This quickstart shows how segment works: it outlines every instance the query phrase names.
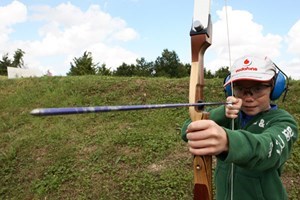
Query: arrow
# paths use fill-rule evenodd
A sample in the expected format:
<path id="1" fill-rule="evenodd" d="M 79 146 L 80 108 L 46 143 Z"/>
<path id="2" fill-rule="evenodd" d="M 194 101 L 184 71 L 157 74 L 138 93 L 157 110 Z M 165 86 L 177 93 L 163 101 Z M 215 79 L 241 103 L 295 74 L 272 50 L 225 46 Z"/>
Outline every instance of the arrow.
<path id="1" fill-rule="evenodd" d="M 199 103 L 188 103 L 166 104 L 160 104 L 138 105 L 126 105 L 110 106 L 106 106 L 84 107 L 75 107 L 53 108 L 38 108 L 31 111 L 30 114 L 36 116 L 42 116 L 61 115 L 78 114 L 103 112 L 122 111 L 141 110 L 152 109 L 173 108 L 182 107 L 198 107 L 199 110 L 203 110 L 203 106 L 208 106 L 227 105 L 232 103 L 222 102 L 201 102 Z"/>

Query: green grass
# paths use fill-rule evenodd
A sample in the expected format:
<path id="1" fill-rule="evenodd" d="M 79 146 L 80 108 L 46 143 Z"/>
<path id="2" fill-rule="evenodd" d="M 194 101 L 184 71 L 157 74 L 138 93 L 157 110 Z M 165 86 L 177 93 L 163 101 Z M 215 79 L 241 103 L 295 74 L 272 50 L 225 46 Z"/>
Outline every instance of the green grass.
<path id="1" fill-rule="evenodd" d="M 0 199 L 191 199 L 193 174 L 192 169 L 192 159 L 187 150 L 186 144 L 181 140 L 179 130 L 183 122 L 188 116 L 188 108 L 122 112 L 45 117 L 34 117 L 28 114 L 33 108 L 44 107 L 88 106 L 103 105 L 142 104 L 171 103 L 180 103 L 188 101 L 188 79 L 144 78 L 126 78 L 91 76 L 82 76 L 78 77 L 51 77 L 16 79 L 0 79 L 0 122 Z M 300 146 L 299 139 L 291 158 L 288 162 L 283 177 L 288 189 L 291 199 L 297 199 L 300 193 L 300 175 L 299 171 L 300 161 Z M 287 101 L 279 104 L 293 114 L 299 123 L 300 120 L 299 107 L 300 81 L 292 81 Z M 224 101 L 224 95 L 221 88 L 222 80 L 215 79 L 206 81 L 205 96 L 208 101 Z"/>

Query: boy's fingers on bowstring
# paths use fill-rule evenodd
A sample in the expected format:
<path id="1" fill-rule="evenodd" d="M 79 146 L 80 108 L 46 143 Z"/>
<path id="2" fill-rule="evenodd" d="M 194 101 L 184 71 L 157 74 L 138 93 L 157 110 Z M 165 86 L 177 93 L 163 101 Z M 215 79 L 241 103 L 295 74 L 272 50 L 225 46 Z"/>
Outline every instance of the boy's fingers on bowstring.
<path id="1" fill-rule="evenodd" d="M 228 98 L 227 96 L 226 102 L 230 104 L 225 105 L 227 106 L 225 107 L 231 110 L 235 110 L 238 109 L 238 111 L 241 107 L 242 103 L 242 99 L 234 97 L 235 96 L 229 96 Z"/>
<path id="2" fill-rule="evenodd" d="M 226 108 L 225 113 L 226 117 L 234 119 L 237 118 L 239 112 L 242 104 L 242 100 L 233 96 L 229 96 L 228 98 L 227 96 L 227 102 L 231 103 L 227 105 L 226 104 Z"/>

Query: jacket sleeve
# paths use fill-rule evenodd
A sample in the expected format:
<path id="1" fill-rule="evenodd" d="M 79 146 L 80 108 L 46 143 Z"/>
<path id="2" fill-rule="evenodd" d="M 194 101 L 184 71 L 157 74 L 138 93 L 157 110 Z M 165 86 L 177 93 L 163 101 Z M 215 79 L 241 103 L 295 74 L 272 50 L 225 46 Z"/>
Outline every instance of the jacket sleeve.
<path id="1" fill-rule="evenodd" d="M 224 128 L 227 133 L 229 142 L 229 150 L 227 155 L 218 157 L 225 162 L 233 163 L 242 167 L 261 171 L 270 169 L 274 169 L 280 168 L 283 164 L 289 158 L 292 148 L 293 143 L 297 140 L 298 136 L 298 127 L 296 122 L 291 115 L 284 111 L 284 114 L 279 115 L 271 120 L 264 131 L 259 134 L 255 134 L 245 130 L 232 130 Z"/>
<path id="2" fill-rule="evenodd" d="M 217 123 L 219 125 L 223 127 L 231 128 L 232 119 L 227 118 L 225 115 L 225 106 L 219 106 L 219 107 L 212 109 L 209 111 L 210 117 L 210 119 Z"/>

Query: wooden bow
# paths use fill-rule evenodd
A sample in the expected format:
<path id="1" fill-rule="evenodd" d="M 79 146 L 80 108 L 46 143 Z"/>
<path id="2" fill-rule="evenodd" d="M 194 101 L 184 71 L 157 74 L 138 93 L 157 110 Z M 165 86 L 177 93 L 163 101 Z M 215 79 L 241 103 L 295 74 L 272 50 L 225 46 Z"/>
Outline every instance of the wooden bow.
<path id="1" fill-rule="evenodd" d="M 194 7 L 194 12 L 193 23 L 192 28 L 190 33 L 191 39 L 191 54 L 192 60 L 190 76 L 189 97 L 189 102 L 194 103 L 200 101 L 204 101 L 204 92 L 203 94 L 204 86 L 204 54 L 206 50 L 211 44 L 211 28 L 212 28 L 209 11 L 210 4 L 210 0 L 195 0 Z M 212 200 L 212 157 L 210 156 L 194 156 L 193 166 L 194 168 L 194 200 Z M 203 108 L 195 107 L 190 107 L 189 110 L 191 120 L 195 121 L 209 118 L 209 114 L 203 111 Z"/>

